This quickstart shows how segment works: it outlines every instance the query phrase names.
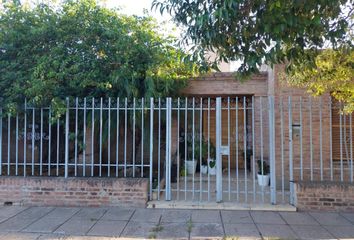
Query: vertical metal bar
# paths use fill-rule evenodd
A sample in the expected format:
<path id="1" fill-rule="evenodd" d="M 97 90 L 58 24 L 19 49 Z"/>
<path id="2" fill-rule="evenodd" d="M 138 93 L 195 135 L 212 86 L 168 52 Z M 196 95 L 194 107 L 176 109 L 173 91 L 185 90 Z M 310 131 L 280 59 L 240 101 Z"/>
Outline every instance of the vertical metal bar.
<path id="1" fill-rule="evenodd" d="M 350 133 L 349 137 L 350 143 L 350 181 L 353 182 L 353 131 L 352 124 L 353 122 L 352 117 L 352 113 L 350 113 L 349 118 L 350 123 L 349 128 Z"/>
<path id="2" fill-rule="evenodd" d="M 16 145 L 15 143 L 16 147 L 14 148 L 16 148 L 15 165 L 16 165 L 15 168 L 15 174 L 17 177 L 18 173 L 18 142 L 19 134 L 18 129 L 19 125 L 19 121 L 18 112 L 16 115 Z M 1 151 L 0 154 L 2 154 Z"/>
<path id="3" fill-rule="evenodd" d="M 31 171 L 32 177 L 34 174 L 34 159 L 35 155 L 34 157 L 35 143 L 35 109 L 33 105 L 32 112 L 32 137 L 31 135 L 32 140 L 32 144 L 31 148 L 32 147 L 31 151 L 33 152 L 31 152 L 32 156 L 31 154 L 32 160 L 31 158 L 32 162 L 32 166 Z"/>
<path id="4" fill-rule="evenodd" d="M 124 114 L 125 119 L 124 124 L 125 124 L 124 129 L 124 177 L 126 177 L 127 169 L 127 109 L 128 107 L 127 98 L 125 98 L 125 116 Z"/>
<path id="5" fill-rule="evenodd" d="M 203 101 L 202 97 L 201 99 L 200 97 L 200 107 L 199 126 L 199 132 L 200 144 L 199 148 L 200 152 L 199 160 L 200 168 L 200 187 L 199 185 L 200 194 L 199 201 L 202 201 L 202 170 L 201 172 L 202 164 L 202 159 L 203 147 L 202 142 L 203 144 L 202 126 L 202 113 L 203 105 L 202 107 Z"/>
<path id="6" fill-rule="evenodd" d="M 206 124 L 208 124 L 207 128 L 208 126 L 207 132 L 208 130 L 207 134 L 208 138 L 208 157 L 207 161 L 208 171 L 208 201 L 210 201 L 210 190 L 211 192 L 210 185 L 210 174 L 209 170 L 210 166 L 209 167 L 211 157 L 210 154 L 210 96 L 208 99 L 208 113 L 207 111 L 208 116 L 207 119 L 208 123 Z"/>
<path id="7" fill-rule="evenodd" d="M 95 134 L 94 136 L 95 128 L 95 100 L 96 99 L 92 98 L 92 116 L 91 114 L 92 119 L 91 120 L 92 124 L 91 141 L 91 177 L 95 176 L 94 175 L 94 144 Z"/>
<path id="8" fill-rule="evenodd" d="M 8 114 L 8 144 L 7 161 L 7 174 L 10 175 L 10 173 L 11 155 L 10 156 L 11 152 L 10 150 L 11 148 L 11 138 L 10 140 L 11 136 L 11 116 L 12 115 Z"/>
<path id="9" fill-rule="evenodd" d="M 0 109 L 0 177 L 2 174 L 2 163 L 3 165 L 2 158 L 2 145 L 3 143 L 2 138 L 3 118 L 3 111 L 1 107 Z M 25 139 L 26 135 L 25 133 L 24 135 L 24 139 Z M 24 143 L 24 147 L 25 149 L 25 145 Z M 25 114 L 26 116 L 26 111 Z M 25 150 L 24 153 L 25 155 Z M 25 130 L 25 127 L 24 128 Z M 25 140 L 24 141 L 25 143 Z M 25 164 L 24 165 L 25 167 Z"/>
<path id="10" fill-rule="evenodd" d="M 35 110 L 33 106 L 32 111 L 32 177 L 34 174 L 34 156 L 35 140 L 35 126 L 36 122 L 35 124 L 36 119 Z"/>
<path id="11" fill-rule="evenodd" d="M 111 99 L 109 96 L 108 103 L 108 128 L 107 145 L 107 167 L 108 173 L 107 171 L 107 176 L 110 177 L 110 172 L 111 152 Z"/>
<path id="12" fill-rule="evenodd" d="M 332 111 L 333 105 L 331 97 L 330 98 L 329 100 L 330 104 L 330 117 L 329 115 L 330 119 L 329 122 L 330 126 L 329 124 L 330 144 L 330 178 L 332 182 L 333 180 L 333 157 L 332 140 L 333 140 L 332 137 Z"/>
<path id="13" fill-rule="evenodd" d="M 160 200 L 160 179 L 161 181 L 160 172 L 160 167 L 161 163 L 160 161 L 161 143 L 161 100 L 159 97 L 158 102 L 158 194 L 157 199 Z"/>
<path id="14" fill-rule="evenodd" d="M 243 145 L 244 151 L 244 175 L 245 187 L 244 185 L 245 193 L 245 203 L 249 202 L 248 201 L 248 185 L 247 168 L 247 127 L 246 110 L 246 97 L 243 97 L 243 116 L 244 126 L 243 131 L 244 129 L 243 135 L 243 139 L 244 147 Z"/>
<path id="15" fill-rule="evenodd" d="M 264 152 L 263 135 L 263 105 L 262 96 L 260 96 L 260 137 L 261 159 L 261 173 L 263 176 L 263 172 L 264 156 Z M 261 192 L 262 202 L 264 202 L 264 186 L 261 187 Z"/>
<path id="16" fill-rule="evenodd" d="M 280 97 L 280 106 L 281 124 L 281 175 L 282 173 L 281 180 L 282 200 L 284 203 L 285 199 L 285 190 L 284 167 L 284 114 L 283 103 L 283 99 L 284 98 Z"/>
<path id="17" fill-rule="evenodd" d="M 288 125 L 289 123 L 288 129 L 289 127 L 289 173 L 290 191 L 290 204 L 294 204 L 293 197 L 294 192 L 293 179 L 293 139 L 292 120 L 292 99 L 290 95 L 288 98 L 288 107 L 289 115 L 288 113 L 289 120 Z"/>
<path id="18" fill-rule="evenodd" d="M 168 196 L 169 196 L 170 188 L 170 183 L 169 179 L 170 175 L 170 165 L 168 153 L 169 153 L 169 125 L 169 113 L 168 115 L 169 109 L 169 100 L 170 99 L 166 98 L 166 123 L 165 130 L 166 128 L 165 143 L 165 199 L 166 201 L 170 200 Z"/>
<path id="19" fill-rule="evenodd" d="M 120 122 L 120 104 L 120 100 L 121 99 L 117 98 L 117 102 L 116 119 L 117 119 L 116 122 L 116 167 L 115 171 L 116 173 L 116 177 L 118 177 L 119 171 L 119 144 Z"/>
<path id="20" fill-rule="evenodd" d="M 166 101 L 166 162 L 165 167 L 166 175 L 166 183 L 165 198 L 166 202 L 171 200 L 171 98 L 167 98 Z"/>
<path id="21" fill-rule="evenodd" d="M 342 104 L 340 104 L 340 178 L 342 182 L 344 180 L 343 173 L 343 145 L 342 147 L 343 143 L 343 138 L 342 127 L 343 129 L 342 122 Z"/>
<path id="22" fill-rule="evenodd" d="M 192 175 L 192 200 L 194 200 L 195 190 L 195 168 L 194 170 L 195 164 L 195 99 L 193 96 L 192 101 L 192 159 L 193 163 L 192 168 L 193 168 Z"/>
<path id="23" fill-rule="evenodd" d="M 255 177 L 256 179 L 255 170 L 255 152 L 256 154 L 255 147 L 256 149 L 255 140 L 255 98 L 256 97 L 252 96 L 252 171 L 253 191 L 253 201 L 256 202 L 256 184 Z"/>
<path id="24" fill-rule="evenodd" d="M 117 138 L 116 143 L 116 177 L 118 177 L 119 167 L 119 132 L 120 128 L 119 115 L 119 98 L 117 98 L 117 117 L 116 115 L 117 120 L 116 125 L 117 123 L 116 130 L 116 140 Z"/>
<path id="25" fill-rule="evenodd" d="M 299 141 L 300 147 L 300 179 L 303 180 L 303 140 L 303 122 L 302 105 L 302 98 L 300 95 L 300 103 L 299 107 L 300 117 L 300 137 Z"/>
<path id="26" fill-rule="evenodd" d="M 184 168 L 185 175 L 184 178 L 185 196 L 185 201 L 187 198 L 187 176 L 188 178 L 187 171 L 187 156 L 188 150 L 187 152 L 188 144 L 187 146 L 188 134 L 187 136 L 188 130 L 187 132 L 188 124 L 188 99 L 186 96 L 185 101 L 185 136 L 184 134 L 185 138 L 184 140 L 185 146 L 185 151 Z"/>
<path id="27" fill-rule="evenodd" d="M 275 115 L 274 108 L 274 96 L 268 96 L 268 103 L 269 109 L 268 113 L 269 137 L 269 158 L 270 164 L 269 162 L 270 170 L 270 200 L 271 204 L 276 204 L 277 197 L 276 178 L 275 155 L 275 128 L 274 113 Z"/>
<path id="28" fill-rule="evenodd" d="M 270 182 L 271 202 L 272 204 L 276 204 L 276 169 L 275 148 L 275 132 L 274 113 L 275 115 L 274 108 L 274 96 L 270 96 L 268 97 L 269 105 L 269 144 L 270 150 L 269 148 L 270 154 L 270 175 L 271 173 L 270 179 L 271 177 Z"/>
<path id="29" fill-rule="evenodd" d="M 169 184 L 167 194 L 167 200 L 171 200 L 171 170 L 172 156 L 171 152 L 172 142 L 172 99 L 170 98 L 168 98 L 168 120 L 169 118 L 168 125 L 168 146 L 167 144 L 168 152 L 168 163 L 169 161 L 168 178 Z"/>
<path id="30" fill-rule="evenodd" d="M 57 121 L 57 137 L 56 142 L 57 140 L 56 151 L 56 176 L 59 176 L 59 165 L 60 149 L 60 122 L 58 118 Z"/>
<path id="31" fill-rule="evenodd" d="M 136 108 L 136 100 L 137 99 L 133 98 L 133 125 L 132 129 L 133 133 L 132 149 L 132 153 L 133 157 L 132 155 L 133 160 L 132 158 L 133 164 L 133 177 L 135 177 L 135 137 L 136 139 L 135 132 L 136 118 L 135 114 Z"/>
<path id="32" fill-rule="evenodd" d="M 52 138 L 51 133 L 51 109 L 49 106 L 48 115 L 48 176 L 51 176 L 51 136 Z"/>
<path id="33" fill-rule="evenodd" d="M 24 155 L 23 166 L 24 176 L 28 175 L 27 174 L 26 171 L 27 171 L 26 167 L 27 165 L 26 161 L 27 155 L 27 101 L 25 98 L 24 109 L 24 135 L 23 140 L 24 138 L 23 151 L 23 157 Z M 0 116 L 1 120 L 0 125 L 0 136 L 1 134 L 0 141 L 0 150 L 2 147 L 2 108 Z M 1 156 L 0 157 L 0 176 L 2 173 L 2 166 Z M 2 151 L 0 151 L 1 152 L 2 154 Z"/>
<path id="34" fill-rule="evenodd" d="M 221 126 L 222 103 L 221 100 L 223 100 L 219 97 L 217 97 L 216 100 L 215 113 L 216 111 L 216 186 L 216 200 L 217 202 L 221 202 L 223 193 L 222 188 L 222 167 L 221 144 L 222 134 L 221 136 L 222 131 Z"/>
<path id="35" fill-rule="evenodd" d="M 82 173 L 84 178 L 86 174 L 86 120 L 87 122 L 86 117 L 87 100 L 85 96 L 84 101 L 83 118 L 83 163 L 82 161 L 83 167 L 83 171 Z"/>
<path id="36" fill-rule="evenodd" d="M 150 176 L 149 178 L 150 186 L 149 185 L 150 191 L 150 200 L 153 200 L 152 194 L 153 174 L 153 146 L 154 122 L 154 99 L 152 98 L 150 98 L 150 157 L 150 168 L 149 172 Z"/>
<path id="37" fill-rule="evenodd" d="M 313 140 L 312 123 L 312 99 L 310 95 L 309 97 L 309 115 L 310 137 L 310 178 L 312 182 L 313 180 Z"/>
<path id="38" fill-rule="evenodd" d="M 347 167 L 350 172 L 349 164 L 349 160 L 347 144 L 347 117 L 345 112 L 344 111 L 344 107 L 343 110 L 343 140 L 345 156 L 344 160 L 345 159 L 347 163 Z M 344 172 L 343 173 L 344 175 Z"/>
<path id="39" fill-rule="evenodd" d="M 74 158 L 75 170 L 74 169 L 75 173 L 75 176 L 77 176 L 77 160 L 78 148 L 77 144 L 78 144 L 77 138 L 78 132 L 78 98 L 76 98 L 75 101 L 75 144 L 74 142 L 75 147 L 75 151 L 74 155 L 75 154 Z"/>
<path id="40" fill-rule="evenodd" d="M 236 136 L 236 198 L 238 203 L 239 201 L 239 132 L 238 127 L 239 129 L 239 117 L 238 113 L 239 111 L 239 100 L 237 96 L 236 99 L 236 134 L 235 132 Z"/>
<path id="41" fill-rule="evenodd" d="M 180 194 L 180 159 L 180 124 L 180 99 L 178 96 L 177 103 L 177 200 L 179 200 Z"/>
<path id="42" fill-rule="evenodd" d="M 43 108 L 41 108 L 40 113 L 40 172 L 40 176 L 42 176 L 43 164 L 43 156 L 42 158 L 43 152 Z"/>
<path id="43" fill-rule="evenodd" d="M 231 119 L 230 114 L 230 97 L 228 97 L 227 100 L 227 116 L 228 122 L 227 127 L 228 141 L 227 139 L 229 151 L 228 158 L 228 191 L 229 201 L 231 201 L 231 159 L 230 157 L 231 153 L 230 140 L 231 136 L 230 129 L 230 123 Z"/>
<path id="44" fill-rule="evenodd" d="M 69 98 L 67 98 L 66 101 L 66 112 L 65 135 L 65 178 L 69 177 L 68 176 L 68 172 L 69 156 Z"/>
<path id="45" fill-rule="evenodd" d="M 320 134 L 320 176 L 322 182 L 323 180 L 323 152 L 322 154 L 323 146 L 323 141 L 322 137 L 323 139 L 322 132 L 322 98 L 320 95 L 320 103 L 319 116 L 320 120 L 319 118 L 320 131 L 319 136 Z"/>
<path id="46" fill-rule="evenodd" d="M 141 177 L 143 177 L 144 171 L 144 106 L 145 100 L 146 99 L 142 98 L 141 107 Z"/>
<path id="47" fill-rule="evenodd" d="M 101 96 L 100 101 L 100 111 L 99 128 L 99 177 L 103 176 L 102 175 L 102 138 L 103 130 L 102 132 L 103 124 L 103 99 Z"/>

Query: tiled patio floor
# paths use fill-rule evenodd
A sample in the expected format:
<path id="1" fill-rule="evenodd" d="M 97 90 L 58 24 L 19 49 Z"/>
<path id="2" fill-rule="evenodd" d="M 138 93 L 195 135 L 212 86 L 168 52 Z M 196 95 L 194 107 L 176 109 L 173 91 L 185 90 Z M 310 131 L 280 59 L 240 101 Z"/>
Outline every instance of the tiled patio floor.
<path id="1" fill-rule="evenodd" d="M 354 213 L 292 212 L 238 211 L 214 210 L 190 210 L 127 208 L 75 208 L 41 207 L 19 207 L 15 206 L 9 207 L 0 207 L 0 240 L 29 239 L 75 239 L 79 240 L 108 239 L 147 239 L 151 238 L 162 239 L 354 239 Z"/>

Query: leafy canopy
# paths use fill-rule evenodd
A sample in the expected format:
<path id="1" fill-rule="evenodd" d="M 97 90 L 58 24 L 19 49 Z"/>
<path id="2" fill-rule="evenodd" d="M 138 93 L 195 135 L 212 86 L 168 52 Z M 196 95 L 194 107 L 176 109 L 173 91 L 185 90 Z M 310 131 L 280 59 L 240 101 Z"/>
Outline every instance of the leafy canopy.
<path id="1" fill-rule="evenodd" d="M 344 112 L 354 112 L 354 50 L 349 48 L 342 47 L 341 49 L 335 50 L 331 49 L 323 50 L 315 59 L 315 67 L 311 67 L 305 58 L 300 64 L 293 67 L 293 69 L 285 76 L 282 77 L 293 85 L 308 89 L 313 95 L 320 95 L 326 92 L 330 92 L 333 97 L 337 100 L 344 103 Z"/>
<path id="2" fill-rule="evenodd" d="M 257 72 L 262 63 L 271 64 L 289 62 L 294 65 L 305 57 L 314 60 L 312 53 L 304 50 L 309 49 L 315 50 L 322 48 L 328 43 L 337 46 L 350 41 L 347 37 L 350 16 L 353 10 L 353 0 L 308 0 L 304 1 L 282 0 L 269 1 L 259 0 L 153 0 L 153 7 L 163 12 L 167 12 L 171 14 L 175 22 L 185 28 L 185 37 L 183 42 L 187 44 L 192 43 L 196 55 L 200 57 L 206 56 L 202 51 L 212 51 L 216 52 L 220 60 L 228 62 L 237 60 L 243 62 L 238 71 L 244 75 Z"/>
<path id="3" fill-rule="evenodd" d="M 180 48 L 176 47 L 175 39 L 159 34 L 156 22 L 149 16 L 140 17 L 122 15 L 116 10 L 108 9 L 98 5 L 95 0 L 69 0 L 56 7 L 44 4 L 40 4 L 30 8 L 16 4 L 5 4 L 0 16 L 0 105 L 4 107 L 9 111 L 15 111 L 19 104 L 23 104 L 25 98 L 38 105 L 45 105 L 49 103 L 58 108 L 62 106 L 66 97 L 155 97 L 172 95 L 185 85 L 185 80 L 198 73 L 198 69 L 194 63 L 187 61 L 182 61 L 186 55 Z"/>
<path id="4" fill-rule="evenodd" d="M 163 12 L 167 12 L 172 15 L 174 21 L 185 29 L 185 37 L 181 43 L 192 44 L 195 58 L 204 58 L 207 51 L 214 51 L 218 57 L 217 61 L 240 61 L 241 65 L 238 71 L 240 77 L 246 77 L 253 73 L 258 72 L 259 67 L 264 63 L 270 65 L 281 63 L 286 63 L 289 82 L 296 86 L 307 87 L 308 90 L 316 95 L 329 91 L 337 100 L 345 102 L 347 110 L 354 109 L 353 84 L 354 80 L 353 51 L 354 7 L 353 0 L 302 0 L 298 1 L 288 0 L 277 0 L 271 1 L 257 0 L 153 0 L 153 7 Z"/>

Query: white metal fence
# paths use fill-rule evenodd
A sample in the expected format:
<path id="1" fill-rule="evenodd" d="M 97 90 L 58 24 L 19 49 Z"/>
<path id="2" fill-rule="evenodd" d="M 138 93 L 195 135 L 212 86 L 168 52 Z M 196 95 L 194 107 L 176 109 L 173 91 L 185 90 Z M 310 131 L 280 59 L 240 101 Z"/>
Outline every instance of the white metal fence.
<path id="1" fill-rule="evenodd" d="M 16 116 L 4 115 L 0 108 L 0 174 L 22 176 L 107 177 L 144 177 L 150 180 L 150 200 L 212 201 L 226 201 L 264 203 L 293 202 L 293 182 L 298 180 L 321 181 L 353 181 L 353 116 L 340 113 L 341 105 L 332 103 L 331 98 L 291 97 L 264 97 L 245 96 L 241 97 L 212 98 L 208 97 L 149 99 L 97 99 L 89 98 L 68 100 L 64 116 L 55 120 L 52 108 L 36 108 L 25 102 L 23 109 Z M 269 165 L 270 184 L 259 185 L 257 178 L 258 172 L 267 173 Z"/>

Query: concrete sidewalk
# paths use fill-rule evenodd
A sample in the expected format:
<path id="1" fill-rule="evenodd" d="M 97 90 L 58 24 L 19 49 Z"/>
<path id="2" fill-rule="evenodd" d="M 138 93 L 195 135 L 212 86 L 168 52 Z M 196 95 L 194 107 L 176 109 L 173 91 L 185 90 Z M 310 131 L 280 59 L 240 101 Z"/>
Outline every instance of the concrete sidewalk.
<path id="1" fill-rule="evenodd" d="M 310 213 L 285 212 L 237 211 L 202 210 L 196 210 L 113 208 L 86 208 L 20 207 L 0 207 L 0 240 L 25 239 L 122 239 L 147 239 L 151 238 L 164 239 L 286 239 L 354 239 L 354 213 Z"/>

